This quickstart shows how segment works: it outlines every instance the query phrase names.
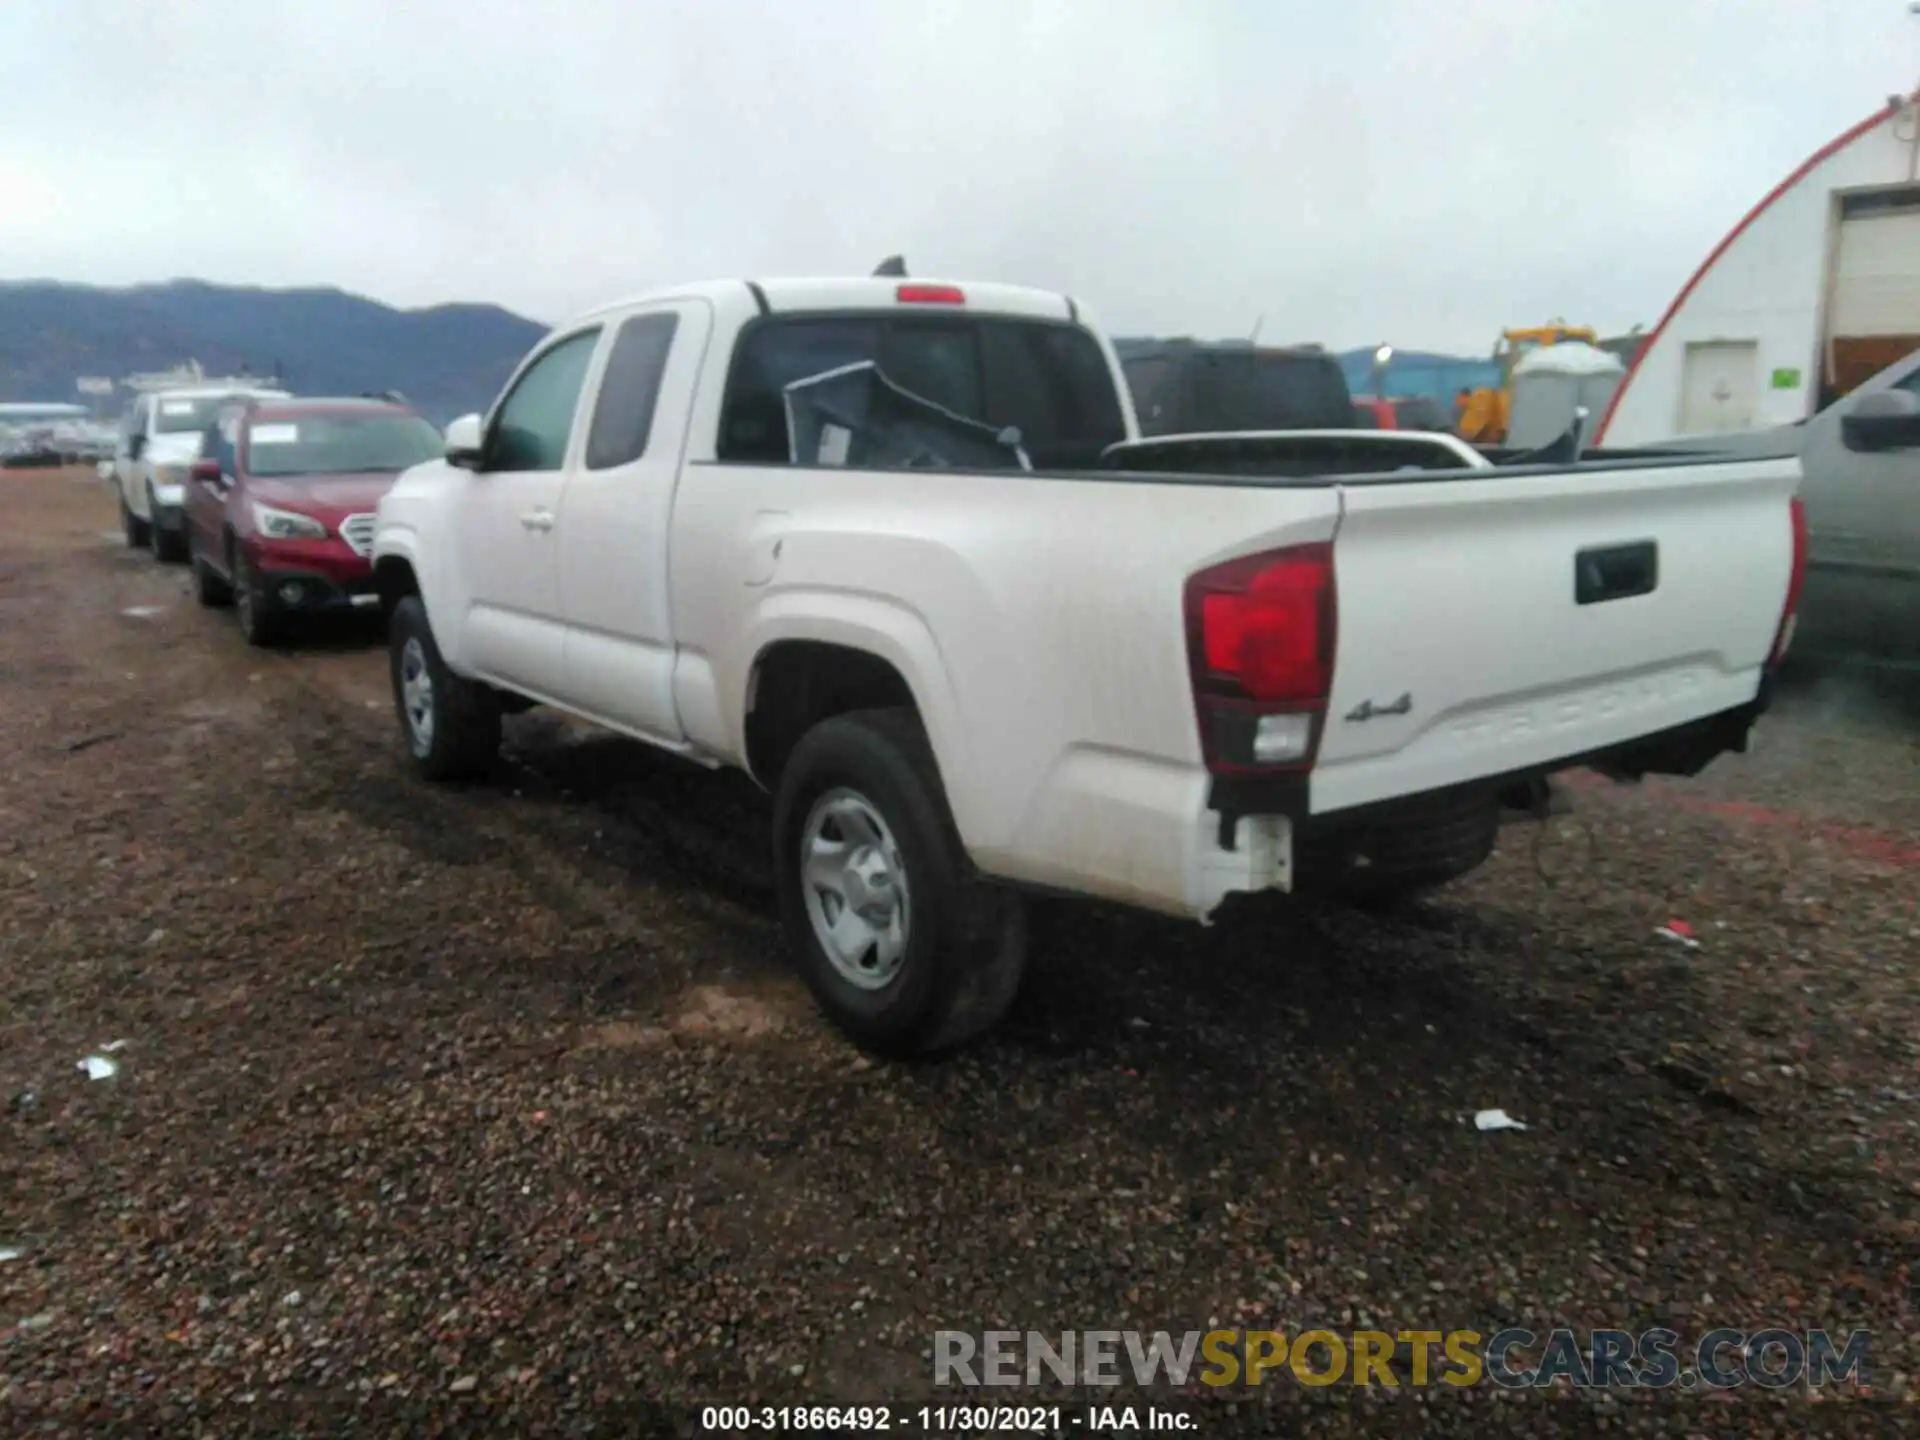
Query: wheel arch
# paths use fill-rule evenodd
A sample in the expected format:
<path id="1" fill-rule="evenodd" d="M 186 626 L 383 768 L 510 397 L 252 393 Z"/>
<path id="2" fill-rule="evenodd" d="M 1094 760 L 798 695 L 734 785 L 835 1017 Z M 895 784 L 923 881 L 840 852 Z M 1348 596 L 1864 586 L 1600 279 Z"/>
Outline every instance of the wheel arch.
<path id="1" fill-rule="evenodd" d="M 740 752 L 755 782 L 770 790 L 777 788 L 781 769 L 802 734 L 824 720 L 860 709 L 906 707 L 914 710 L 927 736 L 948 805 L 963 836 L 968 833 L 966 796 L 969 759 L 953 685 L 934 639 L 918 616 L 892 605 L 845 596 L 788 594 L 777 611 L 763 614 L 737 685 Z"/>
<path id="2" fill-rule="evenodd" d="M 377 557 L 373 565 L 373 578 L 383 614 L 390 618 L 403 599 L 422 594 L 418 576 L 410 556 L 388 552 Z"/>

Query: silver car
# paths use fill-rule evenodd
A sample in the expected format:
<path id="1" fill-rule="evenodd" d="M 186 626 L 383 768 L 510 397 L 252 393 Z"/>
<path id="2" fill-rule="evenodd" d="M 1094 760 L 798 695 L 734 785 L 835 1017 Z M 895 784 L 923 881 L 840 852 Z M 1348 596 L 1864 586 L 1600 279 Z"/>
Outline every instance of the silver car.
<path id="1" fill-rule="evenodd" d="M 1913 352 L 1807 420 L 1790 427 L 1668 441 L 1661 449 L 1709 449 L 1753 456 L 1799 451 L 1804 473 L 1801 491 L 1808 531 L 1807 567 L 1793 648 L 1798 656 L 1847 655 L 1901 663 L 1920 663 L 1920 351 Z"/>

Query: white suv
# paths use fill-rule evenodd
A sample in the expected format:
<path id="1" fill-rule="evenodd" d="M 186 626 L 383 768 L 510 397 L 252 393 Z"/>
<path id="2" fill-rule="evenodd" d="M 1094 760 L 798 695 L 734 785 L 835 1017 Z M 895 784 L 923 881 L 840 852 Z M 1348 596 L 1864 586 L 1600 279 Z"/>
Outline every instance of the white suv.
<path id="1" fill-rule="evenodd" d="M 284 390 L 228 385 L 174 389 L 139 396 L 125 415 L 112 464 L 124 532 L 130 548 L 149 544 L 156 559 L 169 561 L 185 559 L 184 502 L 188 468 L 198 456 L 203 434 L 216 419 L 224 402 L 247 397 L 289 398 Z"/>

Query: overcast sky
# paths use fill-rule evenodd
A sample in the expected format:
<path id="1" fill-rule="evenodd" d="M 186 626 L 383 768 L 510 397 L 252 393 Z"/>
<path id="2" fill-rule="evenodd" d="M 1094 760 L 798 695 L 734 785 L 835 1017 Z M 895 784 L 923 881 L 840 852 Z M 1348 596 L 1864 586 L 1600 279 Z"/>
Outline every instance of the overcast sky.
<path id="1" fill-rule="evenodd" d="M 179 277 L 276 286 L 332 284 L 402 305 L 490 299 L 548 323 L 615 296 L 704 276 L 861 273 L 901 250 L 915 271 L 1066 288 L 1122 333 L 1243 334 L 1264 313 L 1263 338 L 1485 351 L 1499 328 L 1560 315 L 1613 330 L 1652 320 L 1723 231 L 1805 155 L 1920 76 L 1920 25 L 1903 0 L 1018 0 L 708 0 L 705 5 L 622 0 L 5 0 L 0 5 L 0 276 L 122 283 Z"/>

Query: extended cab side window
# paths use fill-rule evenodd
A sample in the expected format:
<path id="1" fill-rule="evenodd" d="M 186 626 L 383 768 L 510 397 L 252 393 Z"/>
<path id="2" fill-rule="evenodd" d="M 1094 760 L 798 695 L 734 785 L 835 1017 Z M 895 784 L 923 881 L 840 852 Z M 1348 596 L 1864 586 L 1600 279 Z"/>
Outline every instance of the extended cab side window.
<path id="1" fill-rule="evenodd" d="M 628 464 L 641 458 L 647 449 L 658 397 L 679 318 L 673 311 L 637 315 L 622 323 L 607 360 L 587 440 L 585 463 L 588 469 L 597 470 Z"/>
<path id="2" fill-rule="evenodd" d="M 596 327 L 570 336 L 542 354 L 520 377 L 497 411 L 486 445 L 485 466 L 490 470 L 509 472 L 560 470 L 563 466 L 582 387 L 600 330 Z"/>
<path id="3" fill-rule="evenodd" d="M 151 403 L 144 397 L 134 403 L 128 414 L 123 448 L 124 452 L 131 456 L 136 454 L 146 434 Z"/>

